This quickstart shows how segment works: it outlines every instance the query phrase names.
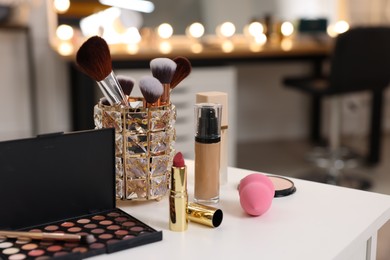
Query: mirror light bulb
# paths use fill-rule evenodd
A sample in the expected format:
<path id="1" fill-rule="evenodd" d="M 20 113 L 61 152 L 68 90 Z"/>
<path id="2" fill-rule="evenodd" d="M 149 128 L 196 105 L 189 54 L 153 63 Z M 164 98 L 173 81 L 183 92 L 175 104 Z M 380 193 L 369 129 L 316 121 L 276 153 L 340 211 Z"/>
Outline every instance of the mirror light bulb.
<path id="1" fill-rule="evenodd" d="M 253 22 L 249 24 L 248 28 L 248 32 L 251 36 L 256 37 L 262 34 L 263 34 L 264 30 L 264 29 L 263 25 L 259 22 Z"/>
<path id="2" fill-rule="evenodd" d="M 349 25 L 346 21 L 342 20 L 338 21 L 337 21 L 334 27 L 335 32 L 338 34 L 340 34 L 346 32 L 348 29 L 349 31 Z"/>
<path id="3" fill-rule="evenodd" d="M 167 23 L 162 23 L 164 24 L 159 25 L 157 29 L 157 32 L 160 37 L 164 39 L 166 39 L 170 38 L 173 34 L 173 29 L 171 25 Z"/>
<path id="4" fill-rule="evenodd" d="M 64 56 L 68 56 L 72 54 L 74 50 L 74 48 L 72 44 L 68 42 L 62 42 L 58 47 L 58 51 L 60 55 Z"/>
<path id="5" fill-rule="evenodd" d="M 59 25 L 56 30 L 56 36 L 61 40 L 66 41 L 72 39 L 73 35 L 74 35 L 74 31 L 72 27 L 68 25 L 64 24 L 60 25 Z"/>
<path id="6" fill-rule="evenodd" d="M 54 0 L 54 7 L 57 13 L 63 13 L 67 12 L 70 6 L 70 1 L 68 0 Z"/>
<path id="7" fill-rule="evenodd" d="M 236 30 L 235 25 L 233 23 L 229 22 L 225 22 L 218 27 L 217 28 L 217 34 L 224 37 L 228 38 L 233 36 Z"/>
<path id="8" fill-rule="evenodd" d="M 281 26 L 281 32 L 283 36 L 290 36 L 292 35 L 294 31 L 294 27 L 292 23 L 287 21 L 285 22 L 283 22 Z"/>
<path id="9" fill-rule="evenodd" d="M 188 36 L 192 37 L 193 38 L 199 38 L 203 36 L 205 31 L 205 29 L 203 25 L 201 23 L 195 22 L 188 27 L 186 31 Z"/>

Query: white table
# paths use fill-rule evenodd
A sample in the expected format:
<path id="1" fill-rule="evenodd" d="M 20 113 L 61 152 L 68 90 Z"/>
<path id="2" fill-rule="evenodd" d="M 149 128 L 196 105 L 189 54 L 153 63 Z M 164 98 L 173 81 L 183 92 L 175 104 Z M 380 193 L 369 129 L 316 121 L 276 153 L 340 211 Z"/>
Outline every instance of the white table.
<path id="1" fill-rule="evenodd" d="M 228 175 L 229 183 L 221 187 L 221 202 L 215 206 L 223 210 L 224 218 L 220 227 L 214 229 L 194 223 L 190 223 L 187 232 L 173 232 L 168 229 L 168 200 L 141 202 L 118 202 L 118 207 L 138 218 L 142 221 L 163 232 L 163 240 L 158 242 L 110 254 L 97 256 L 92 259 L 172 259 L 193 260 L 206 259 L 255 259 L 276 260 L 285 259 L 294 260 L 349 259 L 353 260 L 366 259 L 374 260 L 376 256 L 376 242 L 378 229 L 385 224 L 390 217 L 390 196 L 300 180 L 292 178 L 298 191 L 291 196 L 274 199 L 271 208 L 264 215 L 257 217 L 252 217 L 245 214 L 240 205 L 238 193 L 236 187 L 242 177 L 254 172 L 235 168 L 229 168 Z M 191 202 L 193 197 L 193 161 L 186 161 L 189 175 L 188 189 Z"/>

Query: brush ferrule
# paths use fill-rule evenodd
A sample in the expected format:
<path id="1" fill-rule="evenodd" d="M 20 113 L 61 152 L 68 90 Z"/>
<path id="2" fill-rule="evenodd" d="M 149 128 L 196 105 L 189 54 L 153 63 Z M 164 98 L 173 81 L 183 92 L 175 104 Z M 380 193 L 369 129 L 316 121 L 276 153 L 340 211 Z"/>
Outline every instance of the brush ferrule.
<path id="1" fill-rule="evenodd" d="M 105 97 L 106 97 L 110 105 L 117 105 L 122 104 L 126 106 L 128 106 L 129 105 L 127 100 L 119 83 L 113 71 L 106 77 L 106 78 L 98 82 L 97 83 Z"/>
<path id="2" fill-rule="evenodd" d="M 168 83 L 164 83 L 166 84 L 162 84 L 164 89 L 164 91 L 161 97 L 160 98 L 160 104 L 163 105 L 169 105 L 170 101 L 170 84 Z"/>

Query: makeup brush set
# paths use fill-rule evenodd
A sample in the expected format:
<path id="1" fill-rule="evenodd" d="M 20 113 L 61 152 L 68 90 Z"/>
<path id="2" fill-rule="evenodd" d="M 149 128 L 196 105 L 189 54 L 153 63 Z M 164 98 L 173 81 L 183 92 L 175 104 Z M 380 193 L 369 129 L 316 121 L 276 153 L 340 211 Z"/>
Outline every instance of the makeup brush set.
<path id="1" fill-rule="evenodd" d="M 76 59 L 77 64 L 81 71 L 97 82 L 100 89 L 109 105 L 114 106 L 121 105 L 125 107 L 138 108 L 141 104 L 138 102 L 132 102 L 131 93 L 135 83 L 132 78 L 123 76 L 116 76 L 113 71 L 112 62 L 109 46 L 104 39 L 98 36 L 93 36 L 83 43 L 77 52 Z M 191 65 L 188 59 L 184 57 L 177 57 L 173 59 L 165 58 L 156 58 L 150 61 L 150 68 L 153 76 L 144 76 L 139 82 L 139 87 L 144 98 L 143 107 L 149 107 L 162 106 L 170 104 L 170 92 L 184 79 L 191 73 Z"/>
<path id="2" fill-rule="evenodd" d="M 137 84 L 131 77 L 120 75 L 116 76 L 113 71 L 109 47 L 105 40 L 98 36 L 93 36 L 83 43 L 77 52 L 76 59 L 77 64 L 81 71 L 97 82 L 100 89 L 104 96 L 94 107 L 94 121 L 97 129 L 108 128 L 115 128 L 116 138 L 116 198 L 123 200 L 143 200 L 160 199 L 168 193 L 170 171 L 175 153 L 174 144 L 176 138 L 174 125 L 176 120 L 176 107 L 170 101 L 171 91 L 191 73 L 191 65 L 188 59 L 184 57 L 177 57 L 173 59 L 165 58 L 155 58 L 150 61 L 151 75 L 145 75 L 139 80 L 138 84 L 142 97 L 131 97 L 132 90 Z"/>

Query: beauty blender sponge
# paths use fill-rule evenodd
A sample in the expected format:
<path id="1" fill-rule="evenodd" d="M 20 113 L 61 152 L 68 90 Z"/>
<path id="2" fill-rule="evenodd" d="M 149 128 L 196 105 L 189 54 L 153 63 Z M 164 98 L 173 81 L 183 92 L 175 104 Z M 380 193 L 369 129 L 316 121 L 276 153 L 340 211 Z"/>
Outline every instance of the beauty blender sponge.
<path id="1" fill-rule="evenodd" d="M 275 191 L 272 183 L 270 179 L 265 175 L 257 174 L 258 176 L 254 175 L 254 176 L 249 175 L 243 179 L 240 183 L 239 189 L 240 201 L 241 206 L 247 214 L 254 216 L 259 216 L 265 213 L 271 206 Z"/>
<path id="2" fill-rule="evenodd" d="M 263 174 L 259 173 L 253 173 L 248 175 L 242 179 L 241 180 L 238 187 L 239 191 L 249 183 L 256 182 L 261 182 L 271 189 L 274 189 L 274 185 L 270 178 L 267 176 Z"/>

